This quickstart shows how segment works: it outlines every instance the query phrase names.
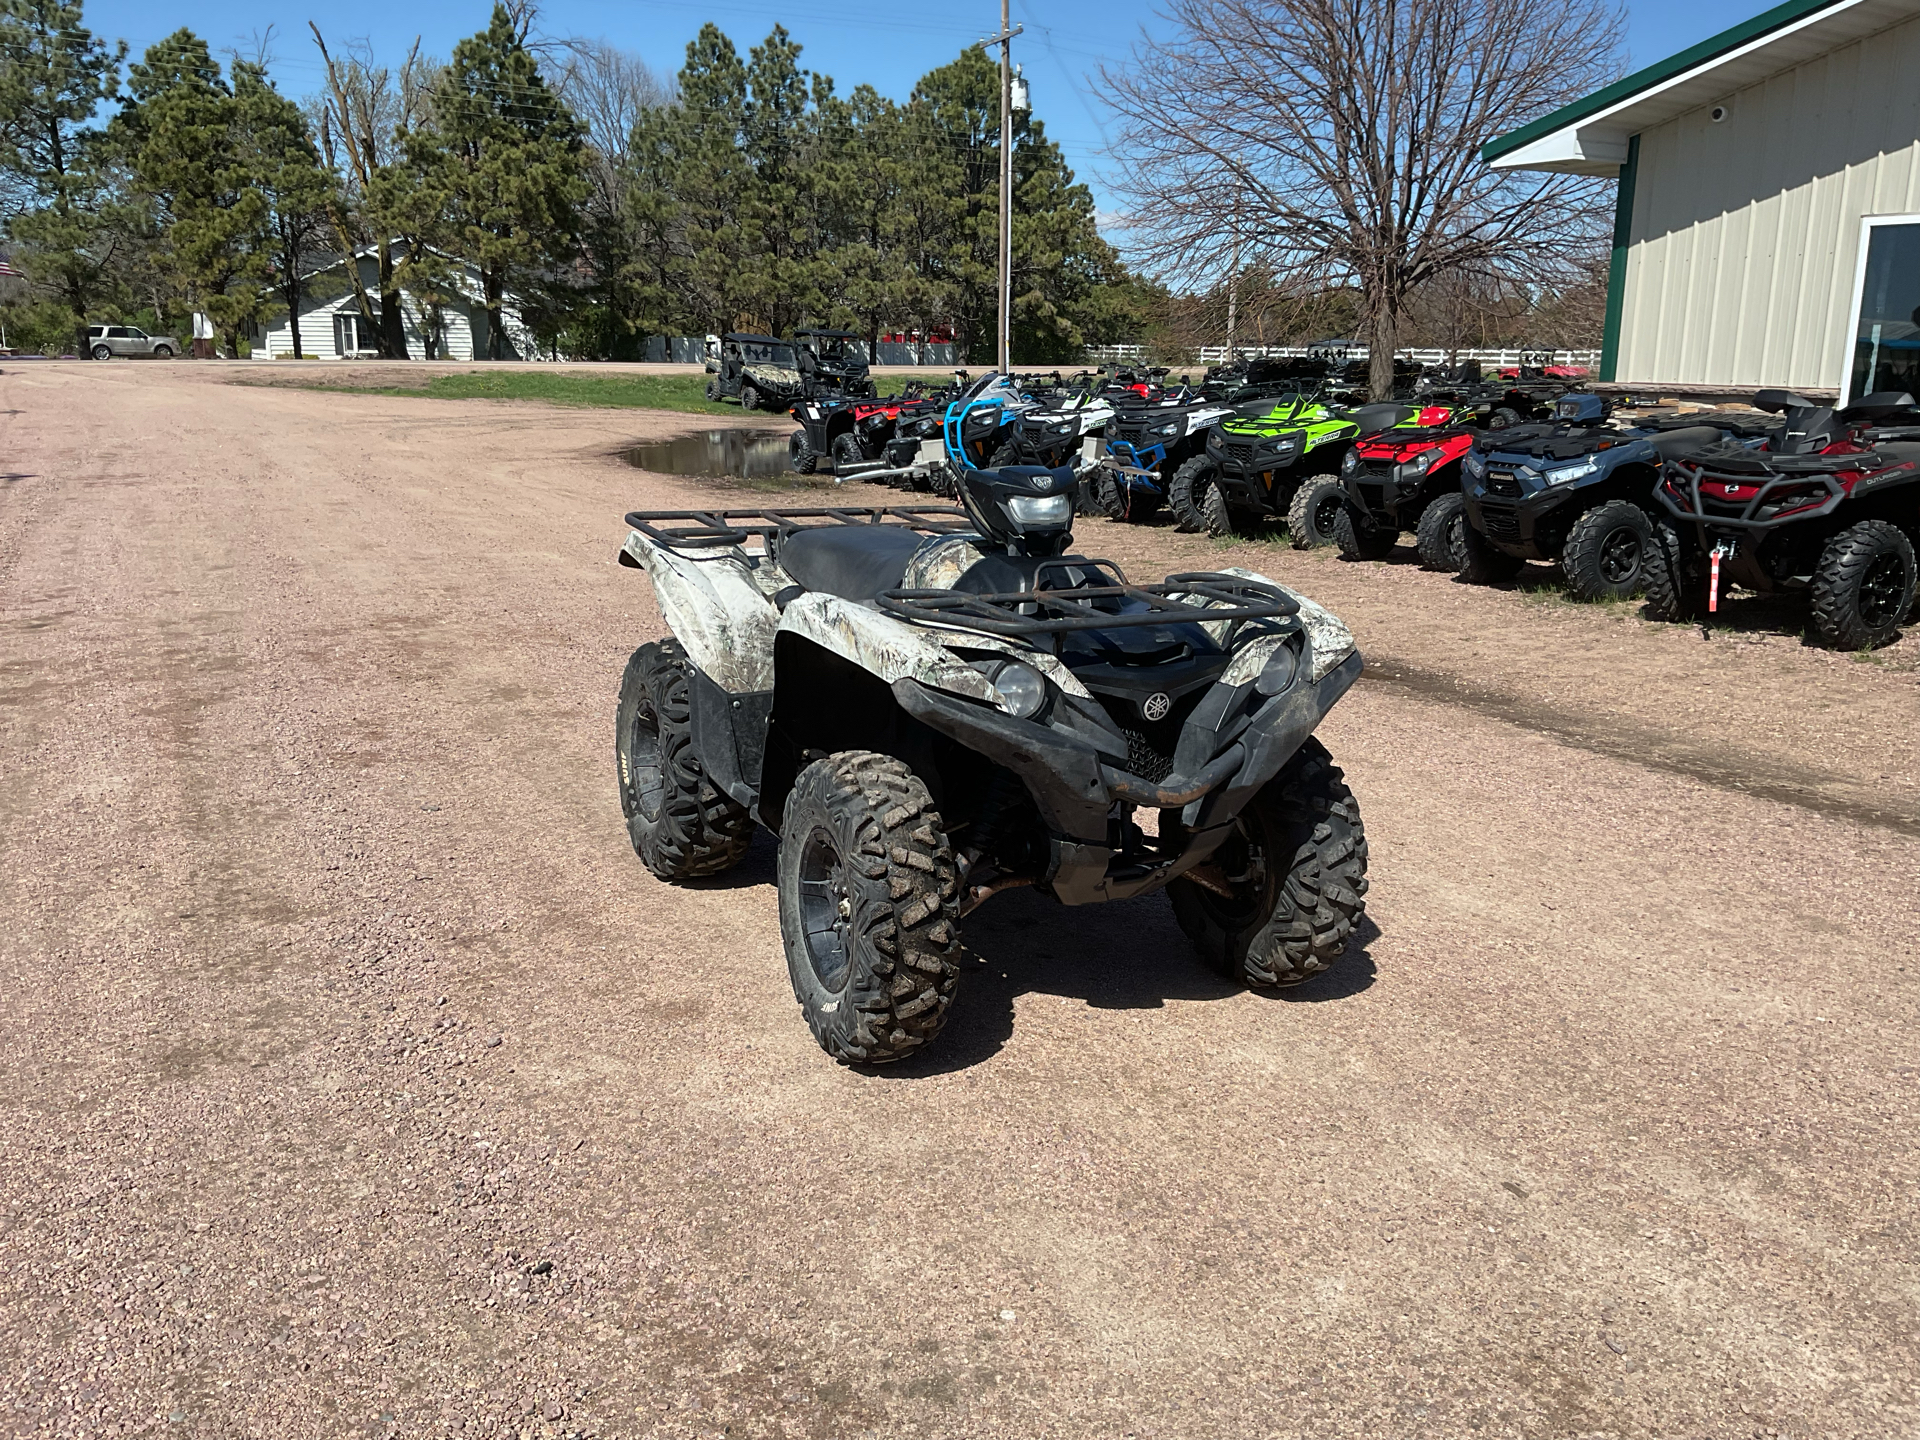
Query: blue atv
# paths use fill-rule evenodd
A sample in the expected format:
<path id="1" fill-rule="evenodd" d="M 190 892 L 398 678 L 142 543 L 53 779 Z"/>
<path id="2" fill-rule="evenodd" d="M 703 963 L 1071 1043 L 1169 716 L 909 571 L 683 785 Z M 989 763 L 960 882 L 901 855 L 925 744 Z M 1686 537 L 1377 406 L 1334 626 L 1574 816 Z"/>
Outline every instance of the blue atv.
<path id="1" fill-rule="evenodd" d="M 1455 557 L 1458 570 L 1470 583 L 1489 584 L 1514 579 L 1528 561 L 1559 562 L 1565 574 L 1568 593 L 1582 601 L 1627 599 L 1644 589 L 1656 550 L 1655 493 L 1666 460 L 1729 439 L 1758 443 L 1775 421 L 1735 411 L 1653 416 L 1624 429 L 1611 425 L 1611 403 L 1596 394 L 1572 394 L 1557 401 L 1550 423 L 1512 426 L 1483 435 L 1461 462 L 1462 494 L 1434 503 L 1461 508 Z"/>

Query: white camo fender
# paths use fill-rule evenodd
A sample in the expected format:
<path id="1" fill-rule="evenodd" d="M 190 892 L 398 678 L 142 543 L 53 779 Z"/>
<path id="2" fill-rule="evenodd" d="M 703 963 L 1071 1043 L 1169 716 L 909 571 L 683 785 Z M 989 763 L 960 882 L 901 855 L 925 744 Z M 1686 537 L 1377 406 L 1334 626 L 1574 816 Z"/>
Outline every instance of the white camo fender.
<path id="1" fill-rule="evenodd" d="M 716 549 L 710 556 L 698 559 L 652 544 L 634 531 L 624 548 L 644 565 L 654 588 L 657 603 L 669 629 L 680 640 L 694 664 L 721 688 L 733 694 L 770 691 L 773 687 L 773 640 L 780 613 L 752 579 L 745 560 L 737 551 Z"/>
<path id="2" fill-rule="evenodd" d="M 799 636 L 852 663 L 886 683 L 905 678 L 1006 709 L 1005 703 L 983 674 L 947 650 L 923 630 L 895 620 L 867 607 L 829 595 L 808 593 L 793 600 L 779 618 L 778 631 Z"/>

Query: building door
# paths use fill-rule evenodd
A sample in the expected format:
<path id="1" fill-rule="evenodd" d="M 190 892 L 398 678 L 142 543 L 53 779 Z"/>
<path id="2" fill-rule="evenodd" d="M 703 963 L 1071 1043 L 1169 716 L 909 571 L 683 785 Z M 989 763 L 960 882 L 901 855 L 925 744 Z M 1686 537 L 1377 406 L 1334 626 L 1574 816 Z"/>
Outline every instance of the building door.
<path id="1" fill-rule="evenodd" d="M 1920 216 L 1869 217 L 1864 221 L 1853 330 L 1844 402 L 1850 403 L 1872 392 L 1907 391 L 1920 397 Z"/>

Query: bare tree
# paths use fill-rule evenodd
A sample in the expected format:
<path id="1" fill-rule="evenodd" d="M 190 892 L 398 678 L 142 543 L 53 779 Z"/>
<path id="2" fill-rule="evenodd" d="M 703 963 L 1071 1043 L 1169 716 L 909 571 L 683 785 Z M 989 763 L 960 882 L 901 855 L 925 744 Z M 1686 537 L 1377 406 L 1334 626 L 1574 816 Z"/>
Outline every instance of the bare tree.
<path id="1" fill-rule="evenodd" d="M 544 79 L 585 128 L 592 155 L 589 170 L 595 189 L 595 204 L 612 215 L 624 204 L 624 183 L 634 127 L 645 110 L 670 103 L 676 97 L 673 82 L 658 76 L 642 59 L 603 40 L 573 38 L 548 45 L 538 56 Z"/>
<path id="2" fill-rule="evenodd" d="M 309 23 L 326 69 L 326 88 L 322 95 L 319 133 L 323 158 L 342 177 L 344 191 L 333 207 L 333 219 L 360 313 L 370 331 L 379 334 L 382 357 L 407 359 L 403 311 L 395 269 L 392 226 L 373 203 L 381 174 L 402 158 L 402 136 L 421 122 L 429 103 L 431 84 L 438 67 L 422 57 L 416 39 L 397 75 L 374 62 L 370 46 L 356 41 L 336 60 L 315 24 Z M 357 255 L 364 234 L 375 252 L 381 308 L 376 318 L 359 271 Z"/>
<path id="3" fill-rule="evenodd" d="M 1137 258 L 1177 282 L 1208 287 L 1220 280 L 1237 247 L 1303 290 L 1359 289 L 1375 397 L 1388 397 L 1401 319 L 1411 293 L 1444 274 L 1467 270 L 1551 284 L 1596 248 L 1604 232 L 1606 183 L 1576 177 L 1494 172 L 1479 159 L 1482 145 L 1618 74 L 1623 17 L 1611 0 L 1168 0 L 1169 38 L 1144 40 L 1131 66 L 1102 68 L 1111 103 L 1121 116 L 1122 191 L 1136 201 L 1129 237 Z"/>

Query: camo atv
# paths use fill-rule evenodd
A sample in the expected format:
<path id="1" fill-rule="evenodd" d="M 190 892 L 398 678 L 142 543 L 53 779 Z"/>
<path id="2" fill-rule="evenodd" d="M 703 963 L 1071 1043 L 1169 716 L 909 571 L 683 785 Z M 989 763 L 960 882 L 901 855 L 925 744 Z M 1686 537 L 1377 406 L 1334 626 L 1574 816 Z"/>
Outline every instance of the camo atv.
<path id="1" fill-rule="evenodd" d="M 778 835 L 777 910 L 793 992 L 818 1044 L 842 1063 L 873 1064 L 910 1057 L 938 1035 L 957 991 L 960 919 L 997 892 L 1026 885 L 1068 906 L 1126 899 L 1165 889 L 1178 922 L 1204 959 L 1241 983 L 1267 988 L 1301 981 L 1336 961 L 1364 910 L 1367 851 L 1358 805 L 1313 731 L 1362 670 L 1350 632 L 1316 604 L 1249 570 L 1185 574 L 1137 585 L 1110 563 L 1071 554 L 1072 472 L 1019 467 L 961 473 L 962 508 L 633 512 L 621 563 L 646 569 L 671 636 L 641 645 L 628 661 L 616 711 L 616 773 L 630 841 L 652 874 L 675 883 L 724 874 L 746 856 L 756 818 Z"/>

